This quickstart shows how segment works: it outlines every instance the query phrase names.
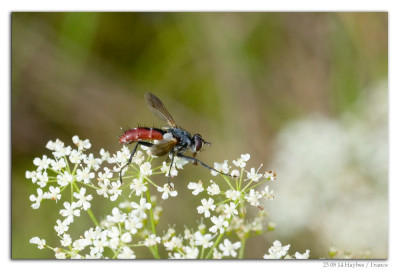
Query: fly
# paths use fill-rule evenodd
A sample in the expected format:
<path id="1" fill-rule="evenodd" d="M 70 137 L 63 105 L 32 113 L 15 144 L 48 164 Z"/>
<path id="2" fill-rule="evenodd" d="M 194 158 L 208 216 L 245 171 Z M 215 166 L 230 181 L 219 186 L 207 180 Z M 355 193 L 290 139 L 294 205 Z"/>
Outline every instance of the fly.
<path id="1" fill-rule="evenodd" d="M 152 155 L 159 157 L 169 154 L 171 157 L 171 161 L 168 173 L 168 184 L 172 189 L 170 182 L 170 174 L 175 156 L 193 163 L 195 165 L 200 164 L 205 167 L 218 173 L 231 177 L 231 175 L 222 172 L 204 163 L 196 158 L 197 153 L 203 149 L 204 145 L 211 145 L 211 143 L 204 140 L 201 135 L 196 133 L 192 136 L 189 132 L 177 126 L 176 123 L 160 99 L 155 95 L 151 93 L 145 93 L 145 100 L 149 108 L 153 113 L 156 116 L 168 124 L 169 127 L 158 129 L 160 128 L 139 127 L 127 130 L 119 138 L 119 142 L 126 145 L 136 142 L 128 161 L 120 170 L 120 180 L 122 184 L 122 170 L 130 164 L 139 145 L 148 146 Z M 185 151 L 190 151 L 192 156 L 185 155 Z M 157 143 L 145 141 L 146 140 L 153 141 L 158 139 Z"/>

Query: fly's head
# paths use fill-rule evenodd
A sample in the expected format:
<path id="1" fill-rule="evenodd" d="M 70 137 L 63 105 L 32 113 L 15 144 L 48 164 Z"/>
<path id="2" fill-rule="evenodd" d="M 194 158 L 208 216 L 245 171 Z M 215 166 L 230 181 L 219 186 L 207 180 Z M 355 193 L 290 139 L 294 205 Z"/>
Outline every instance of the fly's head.
<path id="1" fill-rule="evenodd" d="M 210 142 L 206 142 L 201 136 L 200 134 L 194 134 L 191 140 L 191 151 L 194 153 L 196 153 L 202 150 L 204 146 L 205 145 L 210 146 L 211 144 Z"/>

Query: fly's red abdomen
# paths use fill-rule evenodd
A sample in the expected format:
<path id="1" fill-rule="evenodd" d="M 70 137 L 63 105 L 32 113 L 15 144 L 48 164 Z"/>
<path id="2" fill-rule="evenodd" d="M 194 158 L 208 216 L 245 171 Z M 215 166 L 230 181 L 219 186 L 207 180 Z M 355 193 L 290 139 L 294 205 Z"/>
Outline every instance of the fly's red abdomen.
<path id="1" fill-rule="evenodd" d="M 124 132 L 124 134 L 119 137 L 119 142 L 122 144 L 130 144 L 134 142 L 136 142 L 140 140 L 159 140 L 163 139 L 163 134 L 166 132 L 160 129 L 143 127 L 139 127 L 137 128 L 130 129 Z"/>

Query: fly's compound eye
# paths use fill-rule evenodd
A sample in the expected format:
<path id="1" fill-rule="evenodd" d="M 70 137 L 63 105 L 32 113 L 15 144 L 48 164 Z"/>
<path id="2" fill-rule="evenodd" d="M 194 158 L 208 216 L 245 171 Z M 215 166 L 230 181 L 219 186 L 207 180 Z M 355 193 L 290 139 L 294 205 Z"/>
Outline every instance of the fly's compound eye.
<path id="1" fill-rule="evenodd" d="M 203 145 L 203 141 L 200 135 L 199 134 L 195 134 L 193 138 L 194 144 L 194 150 L 192 151 L 197 152 L 198 152 L 202 149 Z"/>

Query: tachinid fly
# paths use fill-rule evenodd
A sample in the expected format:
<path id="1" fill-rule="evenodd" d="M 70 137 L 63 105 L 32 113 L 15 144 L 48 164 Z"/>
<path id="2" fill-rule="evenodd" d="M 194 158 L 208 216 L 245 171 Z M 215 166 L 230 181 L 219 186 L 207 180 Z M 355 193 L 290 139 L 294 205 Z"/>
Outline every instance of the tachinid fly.
<path id="1" fill-rule="evenodd" d="M 139 127 L 127 130 L 119 138 L 119 142 L 122 144 L 130 144 L 134 142 L 137 142 L 126 164 L 120 169 L 120 180 L 122 184 L 122 170 L 131 163 L 138 146 L 139 145 L 150 147 L 151 154 L 155 156 L 163 156 L 169 154 L 171 155 L 171 161 L 168 173 L 168 183 L 170 187 L 170 173 L 175 157 L 179 157 L 188 161 L 196 165 L 198 163 L 207 168 L 214 171 L 227 176 L 230 176 L 207 165 L 195 157 L 198 152 L 201 151 L 204 145 L 211 145 L 211 143 L 204 140 L 200 134 L 194 134 L 193 136 L 185 130 L 177 126 L 174 120 L 164 105 L 158 97 L 151 93 L 146 93 L 145 98 L 147 105 L 154 115 L 158 117 L 167 123 L 169 127 L 161 129 L 157 128 Z M 183 154 L 187 151 L 192 152 L 192 157 Z M 151 143 L 144 140 L 158 140 L 157 143 Z"/>

